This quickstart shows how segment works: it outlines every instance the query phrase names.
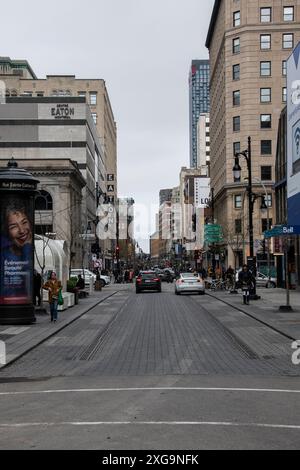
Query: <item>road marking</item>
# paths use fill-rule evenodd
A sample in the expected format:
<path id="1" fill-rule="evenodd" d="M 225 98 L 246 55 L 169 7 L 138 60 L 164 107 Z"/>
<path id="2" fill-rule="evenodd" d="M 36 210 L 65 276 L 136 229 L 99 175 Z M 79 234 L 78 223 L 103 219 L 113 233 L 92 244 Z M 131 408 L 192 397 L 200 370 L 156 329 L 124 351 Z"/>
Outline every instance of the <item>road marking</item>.
<path id="1" fill-rule="evenodd" d="M 240 388 L 216 388 L 194 387 L 148 387 L 146 388 L 110 388 L 88 389 L 73 389 L 51 390 L 37 390 L 14 392 L 0 392 L 0 396 L 30 395 L 43 394 L 52 394 L 75 393 L 94 393 L 117 392 L 127 392 L 160 391 L 181 392 L 182 391 L 194 391 L 213 392 L 211 391 L 220 392 L 238 392 L 271 393 L 296 394 L 300 394 L 300 390 L 276 389 L 262 389 Z"/>
<path id="2" fill-rule="evenodd" d="M 1 331 L 1 334 L 10 335 L 17 335 L 22 333 L 28 330 L 31 327 L 11 327 L 11 328 Z"/>
<path id="3" fill-rule="evenodd" d="M 188 421 L 137 421 L 121 421 L 117 422 L 107 421 L 101 421 L 97 422 L 51 422 L 29 423 L 22 423 L 8 424 L 0 423 L 0 428 L 14 428 L 37 427 L 71 426 L 76 427 L 80 427 L 87 426 L 85 427 L 108 426 L 118 426 L 122 425 L 127 426 L 131 425 L 140 426 L 194 426 L 229 427 L 239 427 L 262 428 L 273 429 L 300 430 L 300 425 L 285 425 L 275 424 L 253 423 L 222 422 Z"/>

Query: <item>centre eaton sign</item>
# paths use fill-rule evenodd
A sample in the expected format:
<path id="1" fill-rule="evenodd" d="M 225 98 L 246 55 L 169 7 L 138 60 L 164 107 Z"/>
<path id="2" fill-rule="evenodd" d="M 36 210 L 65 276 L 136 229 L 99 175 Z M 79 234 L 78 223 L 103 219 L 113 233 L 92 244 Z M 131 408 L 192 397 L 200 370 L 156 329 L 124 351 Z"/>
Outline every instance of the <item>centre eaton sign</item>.
<path id="1" fill-rule="evenodd" d="M 55 119 L 70 119 L 74 117 L 75 115 L 75 111 L 74 107 L 70 107 L 69 104 L 57 104 L 56 106 L 51 108 L 51 116 Z"/>

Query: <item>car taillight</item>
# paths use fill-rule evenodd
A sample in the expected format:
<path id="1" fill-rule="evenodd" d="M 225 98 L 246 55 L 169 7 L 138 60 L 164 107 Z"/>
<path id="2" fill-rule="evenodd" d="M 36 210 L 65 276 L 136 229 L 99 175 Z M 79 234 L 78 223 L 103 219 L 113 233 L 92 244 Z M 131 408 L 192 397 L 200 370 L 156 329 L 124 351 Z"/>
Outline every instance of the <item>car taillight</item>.
<path id="1" fill-rule="evenodd" d="M 154 282 L 156 282 L 160 281 L 160 278 L 157 278 L 153 279 Z"/>
<path id="2" fill-rule="evenodd" d="M 141 278 L 137 278 L 137 282 L 140 282 L 138 283 L 142 282 L 142 279 Z"/>

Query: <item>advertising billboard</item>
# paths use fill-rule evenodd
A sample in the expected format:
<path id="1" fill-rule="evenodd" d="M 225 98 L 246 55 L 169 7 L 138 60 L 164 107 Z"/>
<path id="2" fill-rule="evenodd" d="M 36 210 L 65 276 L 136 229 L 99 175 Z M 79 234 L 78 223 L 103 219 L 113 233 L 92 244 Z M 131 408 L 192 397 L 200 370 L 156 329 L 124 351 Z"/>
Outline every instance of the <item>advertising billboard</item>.
<path id="1" fill-rule="evenodd" d="M 299 43 L 288 60 L 287 63 L 287 187 L 288 209 L 288 225 L 300 225 L 300 43 Z"/>
<path id="2" fill-rule="evenodd" d="M 32 201 L 26 199 L 20 195 L 6 193 L 1 195 L 0 216 L 1 221 L 0 232 L 0 305 L 28 305 L 32 304 L 32 284 L 31 280 L 33 259 L 33 234 L 32 230 L 33 226 L 32 216 L 33 212 Z"/>

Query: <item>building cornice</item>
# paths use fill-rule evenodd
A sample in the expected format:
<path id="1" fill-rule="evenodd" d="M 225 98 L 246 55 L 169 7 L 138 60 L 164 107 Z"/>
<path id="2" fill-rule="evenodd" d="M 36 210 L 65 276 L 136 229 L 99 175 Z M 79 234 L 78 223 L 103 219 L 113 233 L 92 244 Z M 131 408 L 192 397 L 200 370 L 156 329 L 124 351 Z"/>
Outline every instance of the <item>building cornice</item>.
<path id="1" fill-rule="evenodd" d="M 205 46 L 209 49 L 214 31 L 220 8 L 222 0 L 215 0 L 215 4 L 214 5 L 211 19 L 207 37 Z"/>

